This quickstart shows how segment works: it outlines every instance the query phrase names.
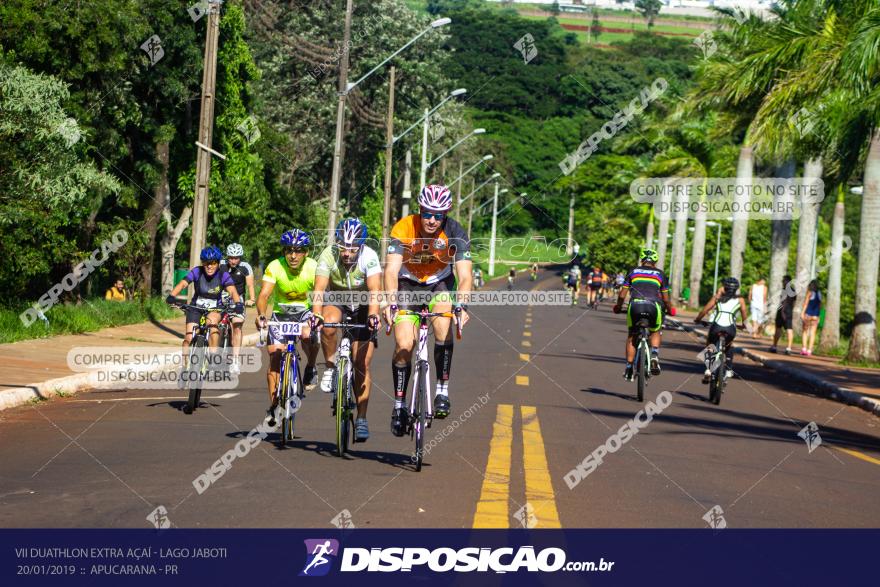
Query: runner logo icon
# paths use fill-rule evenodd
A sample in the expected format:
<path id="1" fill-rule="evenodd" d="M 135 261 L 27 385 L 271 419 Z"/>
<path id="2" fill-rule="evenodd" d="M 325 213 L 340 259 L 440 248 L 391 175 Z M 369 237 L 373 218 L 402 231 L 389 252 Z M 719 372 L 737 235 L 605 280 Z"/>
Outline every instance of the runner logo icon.
<path id="1" fill-rule="evenodd" d="M 305 539 L 305 544 L 307 555 L 306 563 L 299 576 L 324 576 L 330 571 L 333 561 L 337 557 L 339 550 L 339 544 L 337 540 L 331 539 Z"/>

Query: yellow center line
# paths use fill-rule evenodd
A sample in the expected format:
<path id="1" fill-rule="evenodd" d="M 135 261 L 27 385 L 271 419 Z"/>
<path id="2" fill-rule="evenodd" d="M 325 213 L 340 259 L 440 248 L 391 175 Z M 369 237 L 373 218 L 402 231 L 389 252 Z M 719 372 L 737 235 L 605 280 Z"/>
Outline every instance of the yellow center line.
<path id="1" fill-rule="evenodd" d="M 532 346 L 530 341 L 526 340 L 524 340 L 523 342 L 522 340 L 521 346 L 526 347 L 530 347 Z"/>
<path id="2" fill-rule="evenodd" d="M 837 450 L 843 452 L 850 455 L 854 457 L 876 465 L 880 465 L 880 460 L 877 459 L 864 454 L 858 451 L 836 447 L 831 447 Z"/>
<path id="3" fill-rule="evenodd" d="M 529 354 L 521 353 L 520 352 L 519 357 L 522 361 L 528 362 L 530 359 L 530 358 Z"/>
<path id="4" fill-rule="evenodd" d="M 529 376 L 517 375 L 516 378 L 516 384 L 519 385 L 524 386 L 528 386 L 529 384 Z"/>
<path id="5" fill-rule="evenodd" d="M 493 425 L 493 431 L 490 443 L 490 449 L 479 501 L 477 505 L 472 528 L 509 528 L 509 491 L 512 445 L 512 436 L 513 406 L 508 404 L 499 404 L 497 408 L 496 419 Z"/>
<path id="6" fill-rule="evenodd" d="M 555 498 L 536 408 L 532 406 L 520 406 L 523 423 L 523 449 L 526 495 L 526 502 L 533 506 L 538 528 L 562 528 L 555 502 Z"/>
<path id="7" fill-rule="evenodd" d="M 523 334 L 524 337 L 531 337 L 532 335 L 533 334 L 529 331 L 524 331 Z"/>

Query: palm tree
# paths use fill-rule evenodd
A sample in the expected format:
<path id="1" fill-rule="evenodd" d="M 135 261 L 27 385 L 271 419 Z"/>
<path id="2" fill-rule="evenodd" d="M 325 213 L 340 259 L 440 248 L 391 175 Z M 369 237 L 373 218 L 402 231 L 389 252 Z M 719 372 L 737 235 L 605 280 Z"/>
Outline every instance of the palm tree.
<path id="1" fill-rule="evenodd" d="M 845 211 L 844 202 L 844 185 L 839 185 L 838 190 L 838 195 L 832 223 L 831 260 L 829 273 L 827 294 L 825 302 L 825 315 L 824 324 L 820 339 L 819 346 L 821 350 L 828 351 L 836 349 L 840 341 L 840 309 L 841 287 L 841 272 L 843 248 Z"/>
<path id="2" fill-rule="evenodd" d="M 789 6 L 794 17 L 784 26 L 784 33 L 790 37 L 786 54 L 797 53 L 797 58 L 788 60 L 784 78 L 767 93 L 756 116 L 756 136 L 770 136 L 783 126 L 780 122 L 803 110 L 815 112 L 825 109 L 819 118 L 825 124 L 823 158 L 838 178 L 847 179 L 855 172 L 860 162 L 865 161 L 861 210 L 854 324 L 848 356 L 853 361 L 879 361 L 876 323 L 878 278 L 880 258 L 880 90 L 880 7 L 875 0 L 801 0 Z"/>
<path id="3" fill-rule="evenodd" d="M 701 117 L 684 109 L 678 109 L 665 123 L 662 132 L 666 146 L 654 158 L 651 169 L 657 175 L 672 175 L 697 178 L 726 177 L 732 172 L 736 149 L 733 145 L 712 139 L 711 135 L 717 116 L 711 115 Z M 704 265 L 707 217 L 704 208 L 699 208 L 694 218 L 694 233 L 692 246 L 689 279 L 690 296 L 688 302 L 691 307 L 699 307 L 700 288 Z M 684 249 L 677 250 L 685 244 L 686 231 L 673 246 L 673 255 L 679 252 L 684 259 Z M 676 230 L 678 235 L 678 224 Z"/>
<path id="4" fill-rule="evenodd" d="M 798 232 L 796 266 L 794 279 L 797 292 L 793 324 L 795 332 L 799 333 L 802 326 L 800 312 L 806 293 L 808 284 L 813 277 L 812 272 L 814 265 L 814 245 L 818 228 L 818 215 L 821 201 L 804 200 L 798 226 Z M 803 175 L 805 182 L 814 179 L 821 179 L 823 166 L 821 158 L 815 158 L 806 162 Z"/>

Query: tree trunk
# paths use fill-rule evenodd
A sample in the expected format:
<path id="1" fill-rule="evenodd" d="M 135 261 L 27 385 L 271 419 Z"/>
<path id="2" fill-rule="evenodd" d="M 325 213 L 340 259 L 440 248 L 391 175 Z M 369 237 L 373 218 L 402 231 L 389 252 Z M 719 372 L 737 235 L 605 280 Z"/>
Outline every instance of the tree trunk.
<path id="1" fill-rule="evenodd" d="M 648 248 L 653 248 L 654 234 L 654 210 L 652 205 L 650 214 L 646 228 L 645 247 Z"/>
<path id="2" fill-rule="evenodd" d="M 688 195 L 684 193 L 678 197 L 682 210 L 676 214 L 672 248 L 672 264 L 670 280 L 671 296 L 673 304 L 677 304 L 681 294 L 687 234 L 687 211 Z"/>
<path id="3" fill-rule="evenodd" d="M 689 305 L 694 308 L 700 307 L 700 287 L 702 279 L 705 254 L 706 234 L 706 211 L 700 208 L 695 215 L 695 227 L 692 246 L 692 252 L 689 282 L 690 290 Z"/>
<path id="4" fill-rule="evenodd" d="M 811 279 L 811 270 L 814 253 L 813 247 L 816 234 L 820 202 L 804 199 L 799 223 L 796 264 L 794 286 L 797 293 L 793 317 L 793 324 L 795 332 L 799 334 L 802 328 L 801 311 L 806 293 L 807 287 Z M 805 181 L 822 177 L 822 163 L 821 158 L 814 158 L 805 163 L 803 177 Z"/>
<path id="5" fill-rule="evenodd" d="M 146 254 L 147 260 L 141 268 L 140 275 L 140 289 L 143 300 L 151 296 L 153 265 L 155 258 L 155 249 L 157 232 L 163 210 L 170 197 L 170 190 L 168 182 L 169 154 L 169 142 L 163 141 L 156 144 L 156 156 L 161 168 L 160 179 L 154 189 L 154 196 L 150 203 L 142 230 L 147 235 Z"/>
<path id="6" fill-rule="evenodd" d="M 658 234 L 659 232 L 657 247 L 659 258 L 657 265 L 661 269 L 665 268 L 666 254 L 668 243 L 669 224 L 670 220 L 668 205 L 670 201 L 670 197 L 664 189 L 661 199 L 661 213 L 659 216 Z M 665 203 L 666 208 L 662 208 Z"/>
<path id="7" fill-rule="evenodd" d="M 176 225 L 173 224 L 169 201 L 163 211 L 163 215 L 166 222 L 166 230 L 160 243 L 160 248 L 162 256 L 161 281 L 162 295 L 164 297 L 170 293 L 174 286 L 174 255 L 177 243 L 188 226 L 192 210 L 189 205 L 184 209 Z"/>
<path id="8" fill-rule="evenodd" d="M 831 262 L 829 273 L 827 295 L 825 301 L 825 314 L 824 323 L 819 342 L 819 349 L 826 351 L 836 349 L 840 341 L 840 310 L 841 288 L 841 272 L 843 248 L 845 212 L 842 190 L 835 207 L 832 225 L 831 248 Z"/>
<path id="9" fill-rule="evenodd" d="M 876 129 L 872 138 L 865 166 L 864 182 L 861 209 L 858 266 L 855 297 L 855 307 L 854 326 L 847 358 L 852 361 L 880 361 L 877 339 L 876 320 L 878 272 L 880 260 L 880 129 Z"/>
<path id="10" fill-rule="evenodd" d="M 776 312 L 780 305 L 782 298 L 782 281 L 788 269 L 789 251 L 791 232 L 791 218 L 778 213 L 772 220 L 770 275 L 768 286 L 769 298 L 770 320 L 774 320 Z M 795 164 L 794 160 L 789 160 L 777 170 L 777 177 L 789 179 L 795 176 Z M 774 194 L 774 206 L 775 210 L 781 210 L 786 203 L 793 204 L 794 200 L 787 191 L 783 194 Z"/>
<path id="11" fill-rule="evenodd" d="M 745 209 L 746 204 L 749 200 L 748 194 L 744 193 L 735 197 L 735 201 L 738 205 L 738 209 L 733 215 L 730 262 L 730 275 L 741 280 L 744 255 L 747 244 L 748 230 L 748 213 Z M 748 185 L 752 184 L 754 160 L 752 146 L 743 145 L 740 150 L 737 168 L 737 185 Z"/>

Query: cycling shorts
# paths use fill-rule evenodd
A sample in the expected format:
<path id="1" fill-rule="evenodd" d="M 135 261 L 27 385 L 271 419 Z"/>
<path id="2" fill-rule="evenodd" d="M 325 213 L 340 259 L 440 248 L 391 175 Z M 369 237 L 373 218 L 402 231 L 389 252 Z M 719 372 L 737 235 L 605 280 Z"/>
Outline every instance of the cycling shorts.
<path id="1" fill-rule="evenodd" d="M 273 312 L 270 321 L 291 322 L 307 322 L 312 316 L 311 310 L 306 309 L 289 312 Z M 284 345 L 290 340 L 296 341 L 296 336 L 281 335 L 277 326 L 270 326 L 268 330 L 267 345 Z"/>
<path id="2" fill-rule="evenodd" d="M 663 313 L 659 302 L 640 299 L 630 301 L 627 313 L 627 326 L 630 333 L 634 333 L 638 331 L 640 322 L 644 323 L 652 333 L 661 330 L 663 318 Z"/>

